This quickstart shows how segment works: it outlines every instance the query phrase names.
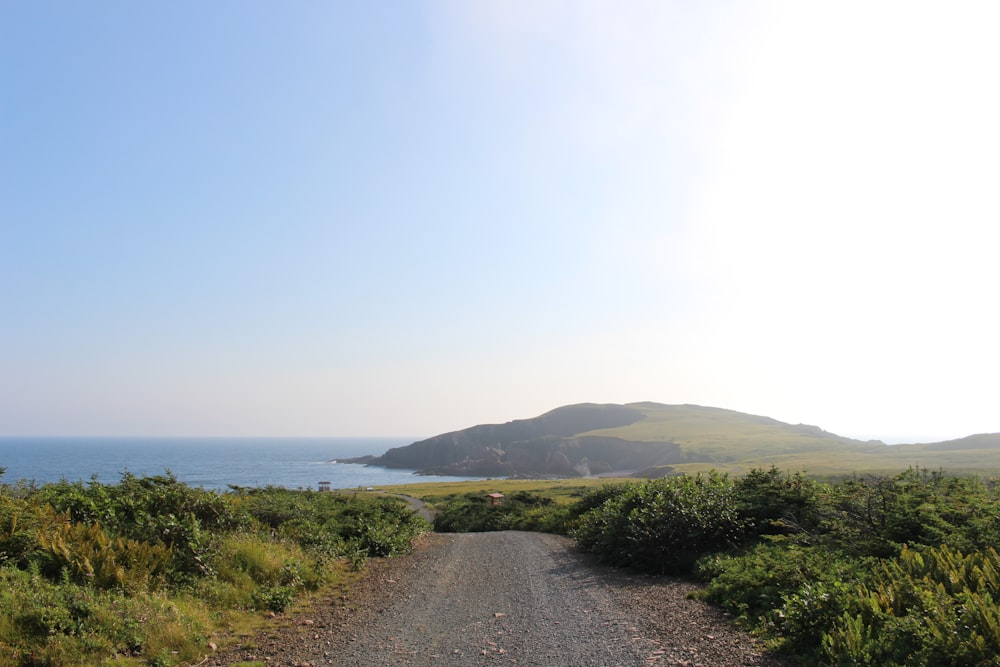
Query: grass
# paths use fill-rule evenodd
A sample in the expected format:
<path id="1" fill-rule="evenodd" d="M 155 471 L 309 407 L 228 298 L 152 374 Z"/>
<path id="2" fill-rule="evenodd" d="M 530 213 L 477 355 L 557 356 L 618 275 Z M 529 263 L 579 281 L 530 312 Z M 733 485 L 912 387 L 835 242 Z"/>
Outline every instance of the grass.
<path id="1" fill-rule="evenodd" d="M 767 469 L 773 466 L 787 471 L 804 471 L 813 476 L 828 478 L 865 474 L 897 474 L 914 466 L 960 474 L 1000 474 L 1000 435 L 981 435 L 947 443 L 888 445 L 875 441 L 860 441 L 827 432 L 816 426 L 787 424 L 771 418 L 718 408 L 693 405 L 668 405 L 652 403 L 633 403 L 626 406 L 642 414 L 642 418 L 628 425 L 577 433 L 574 437 L 581 441 L 586 437 L 618 438 L 627 444 L 606 443 L 604 452 L 588 455 L 614 469 L 629 469 L 646 465 L 619 465 L 622 460 L 635 461 L 629 455 L 635 443 L 668 443 L 661 456 L 653 455 L 642 460 L 663 465 L 661 475 L 672 475 L 716 470 L 741 476 L 753 469 Z M 582 455 L 583 445 L 564 437 L 562 452 L 576 462 Z M 407 485 L 401 492 L 419 494 L 423 484 Z M 472 492 L 478 489 L 456 486 L 456 493 Z M 440 464 L 428 453 L 427 466 Z M 530 486 L 513 488 L 534 490 L 538 488 L 533 481 Z M 469 456 L 476 457 L 475 446 L 469 445 Z M 552 443 L 544 440 L 539 447 L 550 447 Z M 451 491 L 434 491 L 438 495 L 447 495 Z"/>
<path id="2" fill-rule="evenodd" d="M 844 438 L 812 426 L 790 425 L 768 418 L 717 408 L 688 405 L 665 405 L 640 403 L 631 405 L 645 412 L 645 418 L 627 426 L 593 431 L 582 435 L 609 436 L 635 441 L 663 441 L 676 443 L 686 452 L 711 460 L 674 464 L 672 474 L 706 472 L 713 469 L 739 475 L 755 468 L 768 468 L 772 466 L 791 471 L 806 471 L 811 475 L 828 477 L 858 474 L 896 474 L 913 466 L 945 470 L 957 474 L 1000 474 L 1000 447 L 975 442 L 962 449 L 938 449 L 918 444 L 892 446 Z"/>
<path id="3" fill-rule="evenodd" d="M 634 405 L 644 412 L 645 418 L 627 426 L 593 431 L 586 434 L 614 437 L 636 441 L 670 441 L 685 447 L 723 457 L 744 458 L 748 452 L 763 448 L 769 451 L 797 451 L 805 448 L 828 447 L 833 442 L 861 447 L 869 447 L 866 443 L 843 438 L 814 427 L 786 424 L 769 418 L 717 408 L 689 405 L 663 405 L 642 403 Z"/>
<path id="4" fill-rule="evenodd" d="M 508 495 L 521 491 L 533 492 L 550 497 L 558 504 L 570 504 L 590 490 L 604 485 L 636 480 L 624 478 L 573 478 L 544 480 L 536 479 L 504 479 L 457 482 L 431 482 L 379 487 L 378 491 L 383 493 L 407 495 L 431 503 L 451 496 L 475 493 L 486 493 L 499 492 Z"/>
<path id="5" fill-rule="evenodd" d="M 787 454 L 750 457 L 738 461 L 723 463 L 697 463 L 679 464 L 672 466 L 675 473 L 687 473 L 706 472 L 713 469 L 741 476 L 755 467 L 766 469 L 772 466 L 791 472 L 802 471 L 812 477 L 830 478 L 857 475 L 894 475 L 913 467 L 935 470 L 943 470 L 956 475 L 1000 475 L 1000 451 L 973 451 L 967 452 L 922 450 L 913 445 L 896 445 L 878 453 L 824 451 L 791 453 Z"/>

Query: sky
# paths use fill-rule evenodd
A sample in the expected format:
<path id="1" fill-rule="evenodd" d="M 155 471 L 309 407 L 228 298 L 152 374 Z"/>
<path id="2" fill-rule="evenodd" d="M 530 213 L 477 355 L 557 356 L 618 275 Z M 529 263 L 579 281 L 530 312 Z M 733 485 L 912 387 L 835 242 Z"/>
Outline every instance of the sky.
<path id="1" fill-rule="evenodd" d="M 648 401 L 719 406 L 861 438 L 932 440 L 999 431 L 1000 311 L 996 302 L 1000 232 L 1000 5 L 994 2 L 536 1 L 288 2 L 88 2 L 0 0 L 0 435 L 429 436 L 478 424 L 532 417 L 564 404 Z"/>

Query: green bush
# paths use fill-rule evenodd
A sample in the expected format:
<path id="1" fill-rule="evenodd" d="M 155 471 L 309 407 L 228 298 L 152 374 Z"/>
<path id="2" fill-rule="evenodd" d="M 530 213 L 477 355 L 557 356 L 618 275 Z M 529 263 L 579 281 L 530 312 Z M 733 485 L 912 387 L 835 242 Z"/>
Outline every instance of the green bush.
<path id="1" fill-rule="evenodd" d="M 968 551 L 985 547 L 1000 542 L 1000 500 L 995 492 L 977 478 L 952 476 L 920 469 L 911 469 L 898 475 L 889 477 L 870 476 L 845 482 L 833 488 L 825 532 L 835 537 L 839 542 L 859 555 L 872 555 L 890 558 L 896 556 L 905 545 L 935 546 L 946 544 Z"/>
<path id="2" fill-rule="evenodd" d="M 747 523 L 740 515 L 737 507 L 735 486 L 728 476 L 714 472 L 707 475 L 668 478 L 621 486 L 619 493 L 611 495 L 600 505 L 582 515 L 574 534 L 581 547 L 616 565 L 632 567 L 646 571 L 669 573 L 690 573 L 697 560 L 705 554 L 727 550 L 741 543 L 746 535 Z"/>
<path id="3" fill-rule="evenodd" d="M 1000 564 L 992 545 L 1000 541 L 1000 500 L 996 486 L 973 477 L 957 477 L 915 469 L 887 477 L 871 476 L 824 484 L 772 470 L 757 470 L 733 482 L 722 476 L 678 478 L 598 490 L 570 512 L 578 517 L 576 533 L 581 546 L 613 563 L 647 570 L 687 574 L 693 557 L 701 556 L 693 570 L 706 586 L 699 596 L 721 606 L 768 639 L 770 645 L 805 660 L 825 665 L 1000 665 Z"/>
<path id="4" fill-rule="evenodd" d="M 835 665 L 929 666 L 1000 665 L 1000 557 L 993 548 L 967 555 L 945 546 L 920 552 L 904 547 L 898 558 L 886 561 L 877 569 L 875 582 L 860 587 L 846 597 L 845 608 L 821 640 L 825 658 Z"/>
<path id="5" fill-rule="evenodd" d="M 413 538 L 429 526 L 398 500 L 382 497 L 265 489 L 240 489 L 223 495 L 185 486 L 169 475 L 141 479 L 126 473 L 118 485 L 62 483 L 37 487 L 0 485 L 0 665 L 92 665 L 124 657 L 152 665 L 192 664 L 205 655 L 206 633 L 221 619 L 256 610 L 283 611 L 305 593 L 332 581 L 343 568 L 335 558 L 358 566 L 366 557 L 393 555 L 410 551 Z"/>
<path id="6" fill-rule="evenodd" d="M 399 499 L 380 496 L 348 505 L 343 517 L 350 517 L 350 521 L 342 521 L 341 537 L 350 544 L 355 545 L 371 557 L 385 557 L 408 553 L 412 550 L 412 540 L 420 533 L 425 531 L 428 527 L 427 523 Z"/>
<path id="7" fill-rule="evenodd" d="M 211 547 L 211 535 L 235 528 L 239 521 L 222 495 L 181 484 L 169 471 L 166 475 L 140 478 L 128 473 L 123 474 L 118 485 L 103 484 L 93 480 L 89 484 L 62 482 L 41 487 L 33 500 L 38 503 L 51 505 L 57 512 L 66 512 L 72 522 L 86 524 L 99 523 L 110 535 L 168 547 L 172 553 L 169 579 L 178 582 L 209 574 L 205 562 Z"/>
<path id="8" fill-rule="evenodd" d="M 518 491 L 504 498 L 501 504 L 496 505 L 480 494 L 468 494 L 453 496 L 437 502 L 434 529 L 439 532 L 481 532 L 505 530 L 522 530 L 560 533 L 565 532 L 565 525 L 569 510 L 565 507 L 559 506 L 549 497 L 526 491 Z"/>
<path id="9" fill-rule="evenodd" d="M 747 522 L 748 530 L 758 535 L 807 533 L 815 531 L 823 518 L 821 485 L 799 473 L 792 475 L 783 473 L 774 466 L 768 470 L 754 469 L 734 482 L 737 506 L 741 515 Z"/>
<path id="10" fill-rule="evenodd" d="M 110 538 L 99 524 L 61 523 L 38 533 L 37 540 L 36 562 L 51 575 L 57 573 L 77 583 L 88 583 L 99 588 L 115 588 L 135 592 L 158 589 L 164 584 L 172 556 L 171 549 L 161 544 L 152 544 L 125 538 Z"/>
<path id="11" fill-rule="evenodd" d="M 376 495 L 340 494 L 267 488 L 238 491 L 237 500 L 240 509 L 259 522 L 308 549 L 332 557 L 349 556 L 359 552 L 368 557 L 384 557 L 409 553 L 414 537 L 429 529 L 428 524 L 399 499 Z"/>
<path id="12" fill-rule="evenodd" d="M 204 640 L 199 640 L 209 628 L 203 615 L 193 614 L 157 595 L 141 594 L 133 595 L 115 591 L 102 591 L 92 586 L 50 581 L 36 572 L 0 567 L 0 665 L 93 665 L 118 657 L 140 657 L 150 664 L 156 664 L 156 656 L 167 650 L 171 664 L 195 658 L 203 650 Z"/>
<path id="13" fill-rule="evenodd" d="M 805 586 L 825 582 L 852 580 L 855 574 L 849 561 L 839 559 L 825 548 L 799 544 L 787 539 L 775 539 L 758 543 L 741 554 L 713 554 L 700 559 L 696 571 L 698 577 L 708 583 L 699 596 L 722 607 L 742 620 L 752 622 L 767 622 L 773 620 L 771 615 L 783 605 L 786 597 L 796 594 Z"/>

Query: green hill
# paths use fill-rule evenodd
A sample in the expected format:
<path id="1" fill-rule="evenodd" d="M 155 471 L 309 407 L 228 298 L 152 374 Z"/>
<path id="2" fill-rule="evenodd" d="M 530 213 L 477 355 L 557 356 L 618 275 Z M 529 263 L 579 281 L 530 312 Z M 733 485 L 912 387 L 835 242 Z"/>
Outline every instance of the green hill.
<path id="1" fill-rule="evenodd" d="M 878 441 L 861 441 L 832 434 L 815 426 L 787 424 L 774 419 L 718 408 L 693 405 L 668 405 L 647 402 L 626 404 L 579 404 L 558 408 L 534 418 L 477 426 L 437 436 L 394 449 L 369 461 L 374 465 L 414 469 L 426 474 L 544 477 L 572 477 L 617 473 L 655 476 L 712 469 L 741 473 L 755 467 L 776 467 L 818 475 L 837 475 L 866 472 L 893 472 L 912 466 L 968 472 L 1000 472 L 1000 434 L 979 435 L 942 443 L 890 446 Z"/>
<path id="2" fill-rule="evenodd" d="M 974 435 L 959 439 L 934 443 L 892 446 L 888 448 L 889 457 L 903 465 L 919 465 L 923 467 L 966 473 L 982 473 L 993 474 L 1000 473 L 1000 433 Z"/>

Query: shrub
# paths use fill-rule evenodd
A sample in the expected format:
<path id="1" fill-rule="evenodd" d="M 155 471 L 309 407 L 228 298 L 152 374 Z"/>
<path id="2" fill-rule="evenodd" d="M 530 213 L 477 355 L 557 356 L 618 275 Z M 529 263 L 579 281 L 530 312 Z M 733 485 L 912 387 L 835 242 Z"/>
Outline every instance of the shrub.
<path id="1" fill-rule="evenodd" d="M 779 538 L 758 543 L 741 554 L 713 554 L 700 559 L 696 569 L 697 576 L 708 583 L 700 594 L 701 598 L 719 605 L 745 621 L 770 621 L 770 614 L 782 606 L 785 597 L 795 594 L 804 586 L 821 581 L 833 581 L 852 580 L 855 574 L 846 561 L 837 558 L 825 548 L 799 544 L 787 539 Z"/>
<path id="2" fill-rule="evenodd" d="M 827 485 L 772 470 L 756 470 L 732 483 L 723 476 L 680 478 L 602 489 L 580 502 L 577 535 L 581 545 L 613 563 L 686 575 L 691 557 L 700 554 L 695 573 L 707 584 L 700 597 L 721 606 L 770 639 L 771 645 L 812 662 L 830 665 L 1000 665 L 1000 559 L 992 547 L 1000 538 L 1000 497 L 995 486 L 973 477 L 956 477 L 914 469 L 889 477 L 870 476 Z"/>
<path id="3" fill-rule="evenodd" d="M 215 600 L 224 606 L 248 610 L 268 609 L 281 612 L 303 592 L 315 590 L 331 579 L 335 572 L 320 556 L 307 552 L 297 544 L 271 540 L 261 535 L 248 533 L 226 535 L 220 542 L 213 566 L 217 574 L 213 579 L 201 583 L 198 588 L 202 595 Z"/>
<path id="4" fill-rule="evenodd" d="M 147 594 L 128 595 L 112 591 L 101 591 L 91 586 L 52 582 L 36 573 L 0 567 L 0 664 L 77 665 L 100 664 L 119 655 L 141 657 L 151 664 L 163 661 L 157 657 L 165 652 L 170 655 L 170 664 L 197 657 L 208 625 L 207 617 L 196 609 L 176 604 L 160 596 Z"/>
<path id="5" fill-rule="evenodd" d="M 1000 500 L 979 480 L 972 477 L 956 477 L 920 469 L 912 469 L 891 477 L 870 476 L 845 482 L 833 488 L 829 518 L 824 530 L 837 538 L 842 545 L 860 555 L 873 555 L 888 558 L 895 557 L 905 545 L 935 546 L 947 544 L 969 551 L 995 544 L 1000 538 Z"/>
<path id="6" fill-rule="evenodd" d="M 713 472 L 707 475 L 667 478 L 619 487 L 620 492 L 609 497 L 599 506 L 582 515 L 574 535 L 582 548 L 597 554 L 609 563 L 650 571 L 678 574 L 691 572 L 697 559 L 706 554 L 731 549 L 744 539 L 746 523 L 738 514 L 734 484 L 726 475 Z"/>
<path id="7" fill-rule="evenodd" d="M 123 657 L 154 665 L 193 664 L 204 653 L 207 631 L 216 624 L 254 610 L 283 611 L 304 592 L 314 590 L 337 577 L 345 567 L 332 559 L 345 557 L 358 566 L 369 555 L 386 556 L 410 550 L 412 539 L 428 525 L 396 499 L 268 489 L 243 490 L 221 495 L 181 485 L 170 475 L 142 479 L 126 474 L 119 485 L 68 483 L 14 489 L 0 484 L 0 665 L 92 665 Z"/>
<path id="8" fill-rule="evenodd" d="M 904 548 L 898 558 L 885 561 L 876 571 L 876 580 L 869 585 L 859 586 L 847 601 L 846 608 L 822 639 L 823 651 L 833 665 L 879 664 L 887 666 L 988 665 L 997 664 L 1000 653 L 1000 556 L 993 548 L 967 555 L 945 546 L 923 552 Z"/>
<path id="9" fill-rule="evenodd" d="M 783 473 L 773 466 L 768 470 L 754 469 L 734 482 L 739 513 L 747 523 L 747 528 L 756 535 L 810 533 L 818 528 L 823 513 L 821 507 L 821 486 L 817 482 L 807 479 L 800 472 L 793 475 Z"/>
<path id="10" fill-rule="evenodd" d="M 436 504 L 436 512 L 434 518 L 434 529 L 439 532 L 485 532 L 499 530 L 499 513 L 484 499 L 477 494 L 467 494 L 441 499 Z"/>
<path id="11" fill-rule="evenodd" d="M 438 532 L 482 532 L 504 530 L 522 530 L 564 533 L 569 509 L 556 505 L 552 498 L 526 491 L 518 491 L 504 498 L 502 504 L 494 505 L 481 495 L 474 493 L 454 496 L 438 501 L 434 527 Z"/>
<path id="12" fill-rule="evenodd" d="M 67 512 L 71 521 L 86 524 L 100 523 L 110 535 L 168 547 L 171 551 L 170 580 L 180 583 L 195 577 L 211 574 L 206 569 L 205 561 L 210 549 L 211 534 L 235 528 L 237 518 L 224 498 L 212 492 L 194 488 L 178 482 L 172 474 L 140 478 L 125 472 L 118 485 L 106 485 L 93 480 L 89 484 L 62 482 L 41 487 L 34 502 L 51 504 L 57 511 Z"/>
<path id="13" fill-rule="evenodd" d="M 87 583 L 102 588 L 118 588 L 134 592 L 157 589 L 163 585 L 172 556 L 171 549 L 161 544 L 152 544 L 124 538 L 110 538 L 98 523 L 92 525 L 60 523 L 37 535 L 38 549 L 34 555 L 50 574 L 60 573 L 78 583 Z"/>
<path id="14" fill-rule="evenodd" d="M 409 553 L 412 549 L 413 539 L 428 528 L 427 523 L 398 499 L 381 496 L 359 500 L 355 497 L 346 506 L 339 520 L 339 535 L 347 542 L 359 548 L 370 557 L 385 557 Z"/>
<path id="15" fill-rule="evenodd" d="M 368 557 L 386 557 L 410 552 L 414 538 L 428 529 L 427 523 L 398 499 L 382 496 L 350 495 L 269 488 L 257 490 L 241 490 L 237 500 L 241 508 L 255 519 L 304 547 L 327 556 L 351 556 L 359 552 Z"/>

